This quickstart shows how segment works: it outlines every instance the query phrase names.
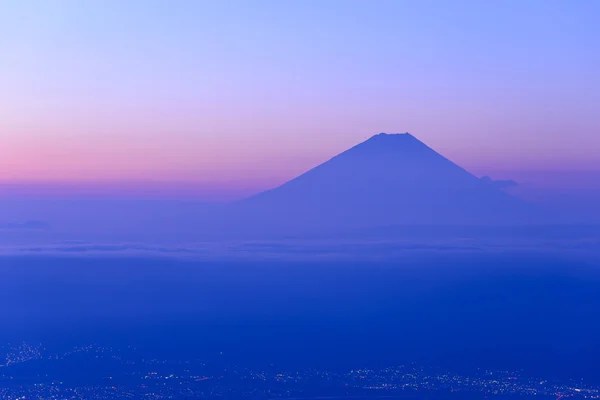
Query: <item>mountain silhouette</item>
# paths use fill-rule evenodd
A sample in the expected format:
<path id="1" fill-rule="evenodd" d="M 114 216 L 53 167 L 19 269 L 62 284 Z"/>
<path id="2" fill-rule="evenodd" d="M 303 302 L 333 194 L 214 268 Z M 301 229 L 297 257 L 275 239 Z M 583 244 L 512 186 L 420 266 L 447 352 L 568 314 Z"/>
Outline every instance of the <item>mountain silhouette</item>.
<path id="1" fill-rule="evenodd" d="M 441 155 L 408 133 L 400 134 L 390 134 L 380 133 L 280 186 L 235 203 L 233 217 L 243 225 L 251 225 L 267 231 L 272 228 L 279 228 L 291 231 L 301 230 L 340 229 L 398 225 L 482 224 L 501 224 L 521 222 L 532 212 L 528 204 L 481 180 Z"/>

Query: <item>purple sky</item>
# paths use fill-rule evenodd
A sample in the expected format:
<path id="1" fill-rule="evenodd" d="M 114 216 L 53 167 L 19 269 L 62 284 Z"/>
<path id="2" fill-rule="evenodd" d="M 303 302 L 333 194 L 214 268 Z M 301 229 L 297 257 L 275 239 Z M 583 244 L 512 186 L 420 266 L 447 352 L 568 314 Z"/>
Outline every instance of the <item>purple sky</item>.
<path id="1" fill-rule="evenodd" d="M 49 2 L 10 0 L 3 2 L 0 17 L 0 46 L 3 50 L 0 71 L 0 181 L 24 191 L 35 181 L 39 190 L 66 195 L 74 191 L 128 193 L 151 195 L 157 191 L 220 197 L 236 197 L 283 182 L 376 133 L 407 131 L 474 173 L 568 187 L 579 176 L 579 186 L 595 186 L 600 168 L 600 99 L 599 2 L 538 0 L 493 2 L 471 1 L 209 1 L 63 0 Z"/>

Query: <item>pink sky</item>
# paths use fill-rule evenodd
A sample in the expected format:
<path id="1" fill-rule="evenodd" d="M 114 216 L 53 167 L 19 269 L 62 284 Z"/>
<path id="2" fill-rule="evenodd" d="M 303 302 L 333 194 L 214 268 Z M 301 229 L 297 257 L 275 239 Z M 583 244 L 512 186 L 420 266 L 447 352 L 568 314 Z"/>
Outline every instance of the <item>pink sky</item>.
<path id="1" fill-rule="evenodd" d="M 24 183 L 29 182 L 123 186 L 125 182 L 183 182 L 230 191 L 269 187 L 293 177 L 379 132 L 409 132 L 476 175 L 516 175 L 531 171 L 600 171 L 600 120 L 597 106 L 600 102 L 600 59 L 596 50 L 600 35 L 596 19 L 598 4 L 590 2 L 575 8 L 564 2 L 479 3 L 468 8 L 441 1 L 433 14 L 426 4 L 395 2 L 331 2 L 315 8 L 304 2 L 264 2 L 251 6 L 244 2 L 193 2 L 176 9 L 159 2 L 148 4 L 91 1 L 60 7 L 25 0 L 12 3 L 0 16 L 1 47 L 8 56 L 0 68 L 0 182 Z"/>

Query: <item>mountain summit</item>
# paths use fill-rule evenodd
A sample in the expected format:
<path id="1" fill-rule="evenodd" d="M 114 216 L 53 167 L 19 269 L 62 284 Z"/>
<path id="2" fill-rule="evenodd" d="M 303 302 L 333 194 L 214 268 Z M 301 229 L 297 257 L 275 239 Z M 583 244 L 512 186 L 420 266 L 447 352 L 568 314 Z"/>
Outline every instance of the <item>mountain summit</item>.
<path id="1" fill-rule="evenodd" d="M 236 203 L 240 213 L 236 217 L 262 226 L 307 230 L 356 228 L 391 225 L 488 224 L 493 223 L 506 223 L 522 219 L 528 210 L 528 205 L 493 186 L 487 184 L 441 155 L 408 133 L 400 134 L 380 133 L 332 158 L 328 161 L 278 187 Z"/>

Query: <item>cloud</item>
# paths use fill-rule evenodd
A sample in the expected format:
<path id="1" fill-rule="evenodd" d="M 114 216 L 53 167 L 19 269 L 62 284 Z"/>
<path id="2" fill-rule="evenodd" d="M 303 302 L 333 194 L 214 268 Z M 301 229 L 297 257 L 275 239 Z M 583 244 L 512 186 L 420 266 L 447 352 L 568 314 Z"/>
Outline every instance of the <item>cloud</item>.
<path id="1" fill-rule="evenodd" d="M 519 186 L 519 183 L 513 180 L 494 180 L 488 176 L 485 176 L 479 179 L 483 182 L 499 189 L 504 190 L 515 187 Z"/>
<path id="2" fill-rule="evenodd" d="M 355 258 L 370 259 L 393 258 L 401 255 L 419 252 L 476 252 L 484 250 L 475 244 L 455 242 L 430 244 L 390 241 L 379 241 L 369 242 L 320 240 L 316 241 L 292 240 L 268 241 L 236 242 L 202 242 L 185 245 L 155 245 L 139 243 L 95 243 L 69 242 L 38 244 L 17 244 L 0 246 L 0 256 L 28 255 L 83 256 L 127 256 L 150 257 L 166 257 L 213 260 L 274 259 L 297 261 L 305 260 L 328 259 L 345 260 Z"/>
<path id="3" fill-rule="evenodd" d="M 153 244 L 129 242 L 114 243 L 82 242 L 67 241 L 41 244 L 37 243 L 0 245 L 0 256 L 49 256 L 72 257 L 136 257 L 151 258 L 155 257 L 210 261 L 276 260 L 296 262 L 325 260 L 338 261 L 360 260 L 365 261 L 383 261 L 400 260 L 410 256 L 445 254 L 449 255 L 453 254 L 552 253 L 596 258 L 600 256 L 600 235 L 566 237 L 520 237 L 514 236 L 445 238 L 431 239 L 408 238 L 400 239 L 327 239 L 305 240 L 293 239 L 250 241 L 216 241 L 179 244 Z"/>
<path id="4" fill-rule="evenodd" d="M 35 230 L 47 230 L 51 228 L 47 223 L 40 221 L 28 221 L 24 223 L 0 223 L 0 230 L 24 230 L 28 231 Z"/>
<path id="5" fill-rule="evenodd" d="M 14 246 L 3 248 L 5 254 L 62 254 L 83 255 L 87 254 L 96 255 L 104 254 L 135 255 L 184 255 L 203 254 L 202 249 L 190 249 L 182 247 L 171 247 L 147 245 L 143 244 L 111 243 L 93 244 L 95 243 L 66 243 L 62 244 L 36 245 Z"/>

